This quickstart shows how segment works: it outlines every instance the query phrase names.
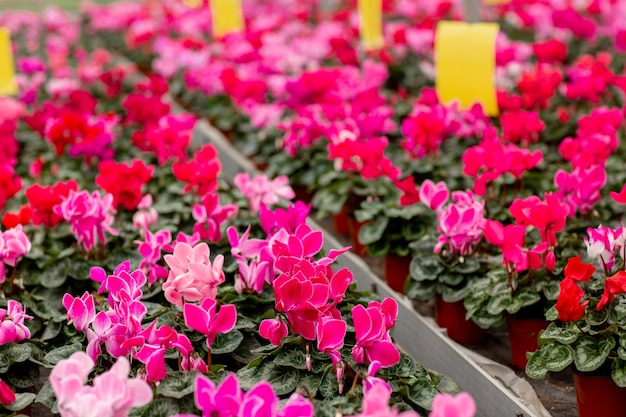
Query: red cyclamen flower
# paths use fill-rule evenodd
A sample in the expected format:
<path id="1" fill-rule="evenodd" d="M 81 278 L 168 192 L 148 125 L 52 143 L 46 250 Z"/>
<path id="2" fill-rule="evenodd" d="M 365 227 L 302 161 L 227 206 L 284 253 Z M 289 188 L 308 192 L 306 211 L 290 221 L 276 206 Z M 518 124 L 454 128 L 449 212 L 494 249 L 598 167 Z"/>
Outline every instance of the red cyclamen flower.
<path id="1" fill-rule="evenodd" d="M 149 182 L 154 171 L 154 166 L 148 166 L 141 160 L 133 159 L 131 164 L 117 163 L 113 161 L 104 161 L 99 163 L 98 168 L 100 173 L 96 178 L 96 184 L 106 192 L 110 193 L 113 197 L 113 205 L 117 210 L 120 205 L 127 210 L 132 211 L 137 208 L 142 199 L 142 187 Z"/>
<path id="2" fill-rule="evenodd" d="M 61 222 L 63 218 L 55 213 L 52 208 L 61 203 L 64 198 L 68 196 L 70 192 L 78 190 L 78 183 L 74 180 L 69 180 L 65 182 L 59 182 L 52 186 L 42 186 L 39 184 L 35 184 L 25 190 L 25 194 L 32 209 L 32 218 L 34 225 L 44 225 L 50 227 L 55 226 Z"/>

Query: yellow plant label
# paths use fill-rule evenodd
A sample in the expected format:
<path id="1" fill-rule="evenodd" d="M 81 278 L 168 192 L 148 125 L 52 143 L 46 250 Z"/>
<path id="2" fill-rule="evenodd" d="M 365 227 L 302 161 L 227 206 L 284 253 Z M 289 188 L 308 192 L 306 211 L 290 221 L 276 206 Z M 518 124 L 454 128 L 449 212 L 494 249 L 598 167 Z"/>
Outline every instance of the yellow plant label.
<path id="1" fill-rule="evenodd" d="M 359 28 L 361 40 L 365 50 L 372 50 L 381 48 L 384 44 L 382 17 L 382 0 L 358 0 Z"/>
<path id="2" fill-rule="evenodd" d="M 201 6 L 203 2 L 203 0 L 183 0 L 183 3 L 188 7 L 193 8 L 197 8 Z"/>
<path id="3" fill-rule="evenodd" d="M 0 96 L 13 95 L 17 93 L 17 86 L 15 78 L 15 73 L 13 56 L 9 31 L 5 28 L 0 28 Z"/>
<path id="4" fill-rule="evenodd" d="M 483 3 L 489 5 L 494 5 L 510 3 L 511 0 L 482 0 Z"/>
<path id="5" fill-rule="evenodd" d="M 213 26 L 213 36 L 219 39 L 230 33 L 237 32 L 244 30 L 244 21 L 241 0 L 210 0 L 211 13 Z"/>
<path id="6" fill-rule="evenodd" d="M 495 83 L 495 69 L 496 65 L 495 52 L 496 37 L 498 33 L 499 27 L 497 23 L 472 23 L 443 21 L 438 23 L 435 40 L 436 89 L 441 102 L 447 104 L 453 101 L 458 101 L 462 109 L 469 109 L 474 103 L 481 103 L 486 113 L 492 116 L 498 115 L 498 110 Z"/>

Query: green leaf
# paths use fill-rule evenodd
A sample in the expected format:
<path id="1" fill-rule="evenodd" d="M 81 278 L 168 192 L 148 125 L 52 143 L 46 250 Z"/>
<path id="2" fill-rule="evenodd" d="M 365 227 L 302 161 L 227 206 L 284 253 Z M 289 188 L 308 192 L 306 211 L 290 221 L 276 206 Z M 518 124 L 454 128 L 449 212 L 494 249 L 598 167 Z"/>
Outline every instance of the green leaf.
<path id="1" fill-rule="evenodd" d="M 434 383 L 429 379 L 424 377 L 420 377 L 415 384 L 411 387 L 409 396 L 408 400 L 412 402 L 416 405 L 426 410 L 430 410 L 432 407 L 432 403 L 434 396 L 438 394 L 439 392 L 435 387 Z"/>
<path id="2" fill-rule="evenodd" d="M 414 280 L 407 280 L 408 289 L 406 292 L 407 298 L 421 301 L 428 301 L 434 298 L 436 294 L 437 284 L 435 281 L 425 281 L 417 282 Z"/>
<path id="3" fill-rule="evenodd" d="M 78 343 L 73 343 L 75 344 L 63 346 L 55 349 L 47 353 L 44 357 L 45 362 L 51 365 L 55 365 L 62 360 L 69 358 L 73 353 L 77 352 L 82 350 L 82 344 Z"/>
<path id="4" fill-rule="evenodd" d="M 475 272 L 480 269 L 480 262 L 475 257 L 471 257 L 464 258 L 464 262 L 460 262 L 453 267 L 455 271 L 461 274 L 470 274 Z"/>
<path id="5" fill-rule="evenodd" d="M 568 345 L 563 345 L 554 342 L 550 342 L 542 345 L 539 350 L 532 353 L 529 359 L 525 369 L 526 374 L 531 378 L 536 379 L 543 379 L 548 371 L 559 372 L 569 366 L 574 360 L 574 350 Z"/>
<path id="6" fill-rule="evenodd" d="M 427 280 L 431 281 L 435 280 L 444 269 L 437 256 L 431 256 L 417 256 L 412 259 L 410 266 L 410 271 L 411 277 L 417 281 L 422 281 Z"/>
<path id="7" fill-rule="evenodd" d="M 40 339 L 42 340 L 40 341 L 45 341 L 50 340 L 56 337 L 60 332 L 63 326 L 63 323 L 50 320 L 49 320 Z"/>
<path id="8" fill-rule="evenodd" d="M 565 328 L 565 329 L 557 326 L 553 321 L 539 337 L 543 340 L 555 340 L 563 344 L 567 345 L 573 343 L 578 337 L 580 333 L 578 329 L 573 327 Z"/>
<path id="9" fill-rule="evenodd" d="M 439 392 L 452 393 L 456 393 L 460 392 L 460 387 L 449 377 L 432 370 L 429 370 L 428 372 L 436 388 Z"/>
<path id="10" fill-rule="evenodd" d="M 273 367 L 273 372 L 268 376 L 267 381 L 271 383 L 277 395 L 285 395 L 294 392 L 300 381 L 300 375 L 297 369 L 290 367 Z"/>
<path id="11" fill-rule="evenodd" d="M 23 362 L 29 359 L 31 355 L 32 350 L 30 344 L 25 344 L 7 343 L 0 348 L 0 373 L 6 373 L 11 365 L 18 363 Z"/>
<path id="12" fill-rule="evenodd" d="M 63 260 L 55 263 L 47 268 L 44 272 L 41 277 L 41 285 L 46 288 L 57 288 L 63 285 L 67 279 L 68 271 L 68 264 L 67 260 Z"/>
<path id="13" fill-rule="evenodd" d="M 319 375 L 311 373 L 308 373 L 303 376 L 301 374 L 298 390 L 307 398 L 309 393 L 313 398 L 316 397 L 319 387 L 321 383 L 321 379 Z"/>
<path id="14" fill-rule="evenodd" d="M 489 301 L 486 309 L 488 313 L 493 315 L 500 314 L 512 307 L 514 303 L 513 297 L 509 291 L 495 294 L 493 296 Z"/>
<path id="15" fill-rule="evenodd" d="M 42 404 L 51 410 L 53 414 L 58 413 L 58 410 L 55 397 L 54 392 L 48 379 L 38 393 L 34 402 Z"/>
<path id="16" fill-rule="evenodd" d="M 211 352 L 214 354 L 223 354 L 230 353 L 236 350 L 243 340 L 243 335 L 239 330 L 234 330 L 226 334 L 218 333 L 211 347 Z"/>
<path id="17" fill-rule="evenodd" d="M 620 358 L 616 358 L 613 362 L 611 376 L 615 383 L 620 387 L 626 387 L 626 361 Z"/>
<path id="18" fill-rule="evenodd" d="M 20 411 L 22 410 L 34 402 L 37 396 L 36 394 L 32 393 L 16 393 L 15 396 L 16 398 L 14 402 L 7 406 L 5 406 L 8 410 L 13 411 Z"/>
<path id="19" fill-rule="evenodd" d="M 306 359 L 306 355 L 303 349 L 296 348 L 290 349 L 283 349 L 274 359 L 274 363 L 279 366 L 286 366 L 295 368 L 301 370 L 307 370 Z"/>
<path id="20" fill-rule="evenodd" d="M 616 340 L 612 337 L 604 337 L 598 340 L 595 338 L 586 336 L 580 338 L 574 345 L 574 361 L 577 369 L 582 372 L 590 372 L 596 370 L 604 363 L 612 349 L 616 346 Z"/>
<path id="21" fill-rule="evenodd" d="M 358 239 L 361 244 L 366 245 L 379 241 L 382 237 L 389 222 L 389 218 L 385 216 L 378 216 L 373 222 L 367 223 L 363 225 L 358 234 Z"/>
<path id="22" fill-rule="evenodd" d="M 170 398 L 156 398 L 146 406 L 143 410 L 141 414 L 142 416 L 151 417 L 168 417 L 180 413 L 180 409 L 177 404 L 177 400 Z"/>
<path id="23" fill-rule="evenodd" d="M 324 374 L 321 379 L 321 383 L 319 386 L 319 393 L 325 398 L 331 398 L 335 396 L 339 393 L 339 386 L 337 382 L 336 376 L 331 365 L 328 369 Z"/>
<path id="24" fill-rule="evenodd" d="M 462 286 L 458 288 L 450 287 L 444 287 L 441 291 L 442 298 L 446 302 L 452 303 L 463 300 L 468 294 L 470 290 L 469 286 L 465 285 L 467 286 Z"/>
<path id="25" fill-rule="evenodd" d="M 86 280 L 90 279 L 90 272 L 92 265 L 86 260 L 82 258 L 72 259 L 68 269 L 68 275 L 73 278 L 79 280 Z"/>
<path id="26" fill-rule="evenodd" d="M 402 352 L 400 361 L 396 364 L 388 368 L 382 368 L 379 372 L 380 375 L 383 376 L 387 375 L 394 376 L 401 378 L 407 378 L 415 375 L 418 371 L 418 367 L 414 360 L 408 355 Z"/>
<path id="27" fill-rule="evenodd" d="M 181 372 L 177 371 L 175 372 L 170 372 L 165 379 L 161 381 L 157 388 L 157 394 L 162 396 L 176 399 L 180 399 L 193 393 L 195 388 L 195 381 L 197 376 L 197 372 Z"/>
<path id="28" fill-rule="evenodd" d="M 586 310 L 585 319 L 591 326 L 596 326 L 604 324 L 607 320 L 609 316 L 609 309 L 605 308 L 599 311 L 594 309 L 590 308 Z"/>
<path id="29" fill-rule="evenodd" d="M 14 364 L 4 376 L 11 385 L 19 389 L 27 389 L 35 386 L 39 381 L 40 372 L 39 369 L 39 365 L 29 361 L 26 361 Z"/>
<path id="30" fill-rule="evenodd" d="M 443 283 L 449 286 L 456 286 L 462 283 L 465 278 L 465 276 L 461 273 L 455 273 L 452 271 L 445 271 L 439 275 L 438 280 Z"/>

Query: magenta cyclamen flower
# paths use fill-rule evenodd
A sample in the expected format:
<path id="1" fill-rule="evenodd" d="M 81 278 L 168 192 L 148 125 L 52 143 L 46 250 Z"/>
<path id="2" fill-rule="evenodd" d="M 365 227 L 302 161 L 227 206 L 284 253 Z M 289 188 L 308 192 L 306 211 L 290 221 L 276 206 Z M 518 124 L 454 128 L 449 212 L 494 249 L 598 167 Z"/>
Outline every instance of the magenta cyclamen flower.
<path id="1" fill-rule="evenodd" d="M 436 184 L 429 180 L 425 180 L 421 185 L 419 191 L 419 197 L 420 201 L 431 209 L 437 211 L 448 201 L 449 195 L 449 191 L 444 181 L 442 181 Z"/>
<path id="2" fill-rule="evenodd" d="M 356 344 L 352 350 L 352 355 L 357 363 L 368 363 L 376 360 L 380 362 L 381 366 L 388 367 L 397 363 L 400 359 L 400 354 L 390 337 L 389 332 L 395 323 L 397 312 L 397 303 L 392 298 L 387 298 L 382 303 L 376 302 L 369 302 L 367 309 L 361 305 L 357 305 L 352 309 L 352 313 L 356 338 Z"/>
<path id="3" fill-rule="evenodd" d="M 16 342 L 30 338 L 30 331 L 24 324 L 24 319 L 32 319 L 32 316 L 26 315 L 25 310 L 20 303 L 14 300 L 9 300 L 7 304 L 7 309 L 0 308 L 0 346 L 7 343 Z"/>
<path id="4" fill-rule="evenodd" d="M 235 305 L 225 305 L 221 306 L 219 312 L 216 313 L 217 303 L 215 299 L 207 298 L 202 301 L 200 306 L 190 303 L 186 303 L 183 310 L 185 323 L 188 327 L 201 333 L 207 337 L 207 345 L 210 349 L 217 333 L 229 333 L 234 327 L 237 320 L 237 313 Z"/>
<path id="5" fill-rule="evenodd" d="M 584 214 L 590 211 L 593 207 L 601 198 L 600 192 L 606 181 L 606 171 L 604 166 L 598 165 L 587 168 L 575 168 L 573 172 L 569 173 L 561 169 L 556 172 L 554 179 L 554 183 L 557 188 L 556 195 L 569 206 L 569 217 L 575 217 L 577 211 Z"/>
<path id="6" fill-rule="evenodd" d="M 391 389 L 385 384 L 375 384 L 365 391 L 361 409 L 361 413 L 351 417 L 419 417 L 418 413 L 414 411 L 399 412 L 396 408 L 389 408 L 389 401 L 391 397 Z"/>
<path id="7" fill-rule="evenodd" d="M 196 222 L 194 229 L 194 233 L 198 233 L 201 239 L 213 242 L 219 242 L 222 238 L 222 224 L 231 218 L 235 216 L 238 210 L 238 206 L 231 204 L 221 206 L 219 200 L 219 195 L 216 193 L 209 193 L 202 198 L 202 204 L 195 204 L 192 210 L 192 214 Z"/>
<path id="8" fill-rule="evenodd" d="M 50 376 L 50 381 L 57 400 L 57 404 L 61 417 L 115 416 L 120 417 L 127 417 L 131 408 L 144 406 L 152 400 L 152 391 L 146 382 L 138 378 L 129 379 L 130 364 L 125 357 L 119 358 L 109 371 L 95 377 L 93 381 L 93 386 L 85 385 L 89 375 L 95 364 L 85 352 L 76 352 L 70 358 L 60 361 L 53 369 Z"/>
<path id="9" fill-rule="evenodd" d="M 195 391 L 195 404 L 202 412 L 202 417 L 255 417 L 259 416 L 270 417 L 313 417 L 314 413 L 313 404 L 296 392 L 281 405 L 280 398 L 276 395 L 272 386 L 267 382 L 261 382 L 245 393 L 240 389 L 239 382 L 235 374 L 230 374 L 218 385 L 203 375 L 197 375 Z M 171 417 L 186 417 L 190 415 L 177 415 Z"/>
<path id="10" fill-rule="evenodd" d="M 95 319 L 96 315 L 93 295 L 86 292 L 82 295 L 84 296 L 74 298 L 74 297 L 67 293 L 64 296 L 62 301 L 63 305 L 68 312 L 67 314 L 68 318 L 74 325 L 77 330 L 85 331 L 88 327 Z"/>
<path id="11" fill-rule="evenodd" d="M 294 198 L 295 194 L 293 190 L 289 185 L 289 179 L 285 176 L 278 177 L 273 180 L 269 180 L 266 175 L 260 175 L 254 178 L 250 178 L 250 175 L 246 173 L 240 173 L 234 179 L 234 183 L 242 193 L 248 200 L 250 205 L 250 210 L 254 212 L 259 212 L 262 206 L 268 207 L 278 203 L 280 198 L 290 200 Z"/>
<path id="12" fill-rule="evenodd" d="M 113 235 L 117 235 L 118 231 L 112 227 L 115 211 L 112 204 L 113 198 L 112 194 L 107 194 L 103 197 L 96 191 L 90 194 L 87 190 L 81 191 L 70 191 L 70 193 L 60 204 L 56 205 L 53 209 L 56 214 L 62 217 L 71 224 L 71 229 L 80 245 L 83 245 L 88 252 L 99 242 L 106 243 L 105 231 Z"/>
<path id="13" fill-rule="evenodd" d="M 174 248 L 173 254 L 163 256 L 170 269 L 166 282 L 162 286 L 167 300 L 182 309 L 184 301 L 190 302 L 201 301 L 207 298 L 215 298 L 217 291 L 217 286 L 224 282 L 225 276 L 222 268 L 224 261 L 223 255 L 217 255 L 213 261 L 210 260 L 210 249 L 206 243 L 200 243 L 193 247 L 187 243 L 179 242 Z"/>
<path id="14" fill-rule="evenodd" d="M 135 241 L 135 243 L 139 245 L 138 251 L 144 258 L 138 267 L 144 272 L 148 279 L 148 283 L 151 285 L 159 279 L 165 279 L 168 275 L 168 269 L 158 263 L 161 259 L 161 252 L 165 247 L 171 243 L 171 233 L 166 229 L 158 231 L 153 234 L 146 229 L 144 236 L 145 241 Z"/>

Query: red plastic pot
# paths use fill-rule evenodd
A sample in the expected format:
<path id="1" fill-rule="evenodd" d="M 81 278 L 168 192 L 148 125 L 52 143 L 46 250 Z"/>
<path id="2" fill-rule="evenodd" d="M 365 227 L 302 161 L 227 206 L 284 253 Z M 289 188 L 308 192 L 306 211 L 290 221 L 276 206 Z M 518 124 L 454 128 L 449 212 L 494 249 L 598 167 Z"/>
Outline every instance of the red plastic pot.
<path id="1" fill-rule="evenodd" d="M 450 338 L 461 344 L 473 344 L 482 342 L 485 335 L 485 330 L 481 328 L 471 320 L 465 320 L 466 310 L 462 301 L 451 303 L 444 301 L 441 295 L 436 295 L 436 301 L 435 320 L 440 327 L 447 329 L 447 333 Z"/>
<path id="2" fill-rule="evenodd" d="M 579 417 L 626 417 L 626 407 L 625 403 L 626 395 L 626 388 L 621 388 L 617 386 L 610 376 L 596 376 L 580 374 L 574 371 L 574 384 L 575 386 Z"/>
<path id="3" fill-rule="evenodd" d="M 404 287 L 407 279 L 410 273 L 409 269 L 412 257 L 408 256 L 401 256 L 393 254 L 387 254 L 384 259 L 384 272 L 386 281 L 392 289 L 399 293 L 404 294 Z"/>
<path id="4" fill-rule="evenodd" d="M 340 235 L 349 235 L 348 217 L 346 208 L 342 208 L 341 211 L 333 215 L 333 222 L 334 228 L 336 233 Z"/>
<path id="5" fill-rule="evenodd" d="M 525 369 L 527 362 L 527 352 L 533 352 L 538 350 L 538 338 L 540 331 L 545 330 L 550 323 L 543 319 L 530 319 L 507 316 L 506 319 L 509 335 L 512 363 L 520 369 Z"/>
<path id="6" fill-rule="evenodd" d="M 348 217 L 348 225 L 350 237 L 351 237 L 352 251 L 358 255 L 364 257 L 368 256 L 367 250 L 367 246 L 360 243 L 358 239 L 358 235 L 360 230 L 366 223 L 364 222 L 360 222 L 355 219 L 351 217 Z"/>

